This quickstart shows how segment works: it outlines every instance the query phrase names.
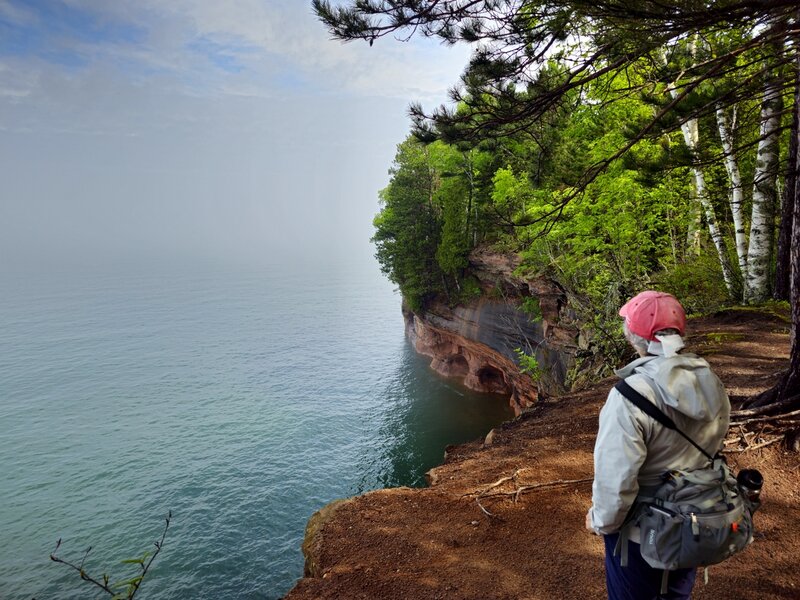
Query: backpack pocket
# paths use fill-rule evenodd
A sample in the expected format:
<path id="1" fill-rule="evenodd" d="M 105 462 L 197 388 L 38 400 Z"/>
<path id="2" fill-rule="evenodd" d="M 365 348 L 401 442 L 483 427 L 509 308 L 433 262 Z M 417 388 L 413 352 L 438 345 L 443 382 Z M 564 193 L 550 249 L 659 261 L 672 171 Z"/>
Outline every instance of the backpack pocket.
<path id="1" fill-rule="evenodd" d="M 640 551 L 642 556 L 649 565 L 655 568 L 671 570 L 677 568 L 675 565 L 680 561 L 683 542 L 685 519 L 683 515 L 651 505 L 642 505 L 638 523 L 640 530 Z"/>
<path id="2" fill-rule="evenodd" d="M 744 548 L 750 542 L 752 531 L 752 521 L 749 513 L 741 504 L 733 510 L 715 512 L 682 514 L 662 509 L 656 506 L 647 506 L 643 508 L 639 519 L 641 554 L 647 563 L 654 568 L 671 570 L 717 564 Z"/>
<path id="3" fill-rule="evenodd" d="M 694 514 L 686 515 L 688 526 L 684 530 L 683 550 L 680 563 L 687 566 L 709 566 L 723 561 L 744 548 L 751 541 L 752 521 L 749 513 L 741 503 L 734 510 L 714 513 Z"/>

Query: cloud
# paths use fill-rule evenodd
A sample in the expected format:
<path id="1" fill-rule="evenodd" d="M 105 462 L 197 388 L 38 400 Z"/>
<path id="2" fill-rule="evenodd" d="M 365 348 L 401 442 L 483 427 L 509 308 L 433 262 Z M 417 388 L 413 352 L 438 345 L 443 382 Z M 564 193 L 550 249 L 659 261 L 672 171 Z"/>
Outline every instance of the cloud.
<path id="1" fill-rule="evenodd" d="M 8 41 L 0 45 L 0 53 L 31 57 L 62 66 L 77 68 L 115 67 L 132 78 L 144 79 L 167 73 L 189 93 L 232 94 L 250 93 L 272 94 L 288 82 L 293 93 L 304 87 L 314 92 L 368 94 L 428 101 L 444 100 L 447 87 L 454 82 L 468 57 L 468 48 L 444 48 L 428 39 L 405 43 L 381 40 L 371 48 L 361 43 L 343 44 L 331 39 L 306 2 L 291 1 L 231 0 L 222 3 L 211 0 L 140 0 L 136 2 L 108 2 L 104 0 L 73 0 L 38 2 L 29 5 L 4 0 L 0 6 L 0 19 L 17 40 L 15 49 Z"/>

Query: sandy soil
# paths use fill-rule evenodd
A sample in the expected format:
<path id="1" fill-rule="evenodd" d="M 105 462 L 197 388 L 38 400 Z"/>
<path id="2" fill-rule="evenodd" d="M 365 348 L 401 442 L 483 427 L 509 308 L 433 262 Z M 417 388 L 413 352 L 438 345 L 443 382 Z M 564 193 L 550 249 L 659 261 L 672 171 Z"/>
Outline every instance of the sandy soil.
<path id="1" fill-rule="evenodd" d="M 381 490 L 335 504 L 312 520 L 306 546 L 309 574 L 285 597 L 290 600 L 311 599 L 597 599 L 605 597 L 602 539 L 587 533 L 582 524 L 591 499 L 592 453 L 599 411 L 614 380 L 610 379 L 589 390 L 566 397 L 541 402 L 532 412 L 491 432 L 489 444 L 480 441 L 450 449 L 443 465 L 430 472 L 430 488 Z M 700 599 L 800 599 L 800 456 L 777 445 L 743 452 L 735 442 L 728 460 L 735 468 L 756 467 L 764 473 L 763 509 L 756 515 L 757 539 L 744 553 L 710 569 L 708 586 L 698 578 L 693 597 Z M 706 357 L 725 383 L 734 403 L 769 386 L 788 363 L 788 324 L 780 318 L 747 311 L 730 311 L 692 321 L 688 349 Z M 526 490 L 516 495 L 518 487 L 558 480 L 587 480 L 560 486 Z M 515 478 L 491 487 L 492 483 L 515 474 Z M 485 491 L 478 505 L 475 495 Z"/>

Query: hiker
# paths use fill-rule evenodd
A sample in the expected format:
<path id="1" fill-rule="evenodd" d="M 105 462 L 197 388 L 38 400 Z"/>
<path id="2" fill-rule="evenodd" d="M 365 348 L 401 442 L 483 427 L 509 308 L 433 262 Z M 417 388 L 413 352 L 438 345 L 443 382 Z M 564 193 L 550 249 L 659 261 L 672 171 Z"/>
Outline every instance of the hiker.
<path id="1" fill-rule="evenodd" d="M 620 531 L 641 490 L 657 488 L 664 481 L 661 475 L 674 469 L 696 469 L 708 464 L 708 458 L 674 431 L 667 429 L 632 403 L 617 389 L 613 387 L 600 413 L 599 428 L 594 451 L 594 476 L 592 506 L 586 516 L 585 528 L 604 537 L 607 592 L 610 600 L 689 599 L 697 571 L 690 567 L 666 572 L 652 567 L 641 557 L 638 527 L 627 527 L 620 540 Z M 685 312 L 678 300 L 670 294 L 646 290 L 634 297 L 620 309 L 625 337 L 641 357 L 616 372 L 628 385 L 659 408 L 674 421 L 678 428 L 712 455 L 720 450 L 729 425 L 730 404 L 723 386 L 705 360 L 692 354 L 681 354 L 686 324 Z M 620 557 L 627 545 L 627 566 Z"/>

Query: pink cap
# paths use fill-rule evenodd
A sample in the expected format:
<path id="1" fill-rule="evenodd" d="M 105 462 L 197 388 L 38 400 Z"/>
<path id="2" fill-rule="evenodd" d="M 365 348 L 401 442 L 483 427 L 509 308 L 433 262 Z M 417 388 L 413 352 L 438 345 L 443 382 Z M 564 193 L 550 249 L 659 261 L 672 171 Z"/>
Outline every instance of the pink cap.
<path id="1" fill-rule="evenodd" d="M 674 328 L 682 335 L 685 333 L 686 323 L 685 311 L 679 301 L 673 296 L 669 294 L 652 290 L 640 293 L 627 302 L 619 311 L 620 316 L 624 317 L 628 328 L 632 332 L 650 341 L 655 341 L 655 332 L 665 329 Z"/>

